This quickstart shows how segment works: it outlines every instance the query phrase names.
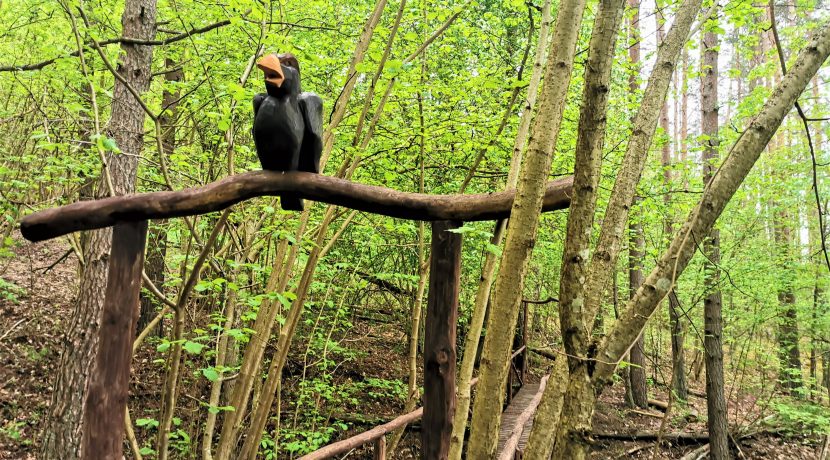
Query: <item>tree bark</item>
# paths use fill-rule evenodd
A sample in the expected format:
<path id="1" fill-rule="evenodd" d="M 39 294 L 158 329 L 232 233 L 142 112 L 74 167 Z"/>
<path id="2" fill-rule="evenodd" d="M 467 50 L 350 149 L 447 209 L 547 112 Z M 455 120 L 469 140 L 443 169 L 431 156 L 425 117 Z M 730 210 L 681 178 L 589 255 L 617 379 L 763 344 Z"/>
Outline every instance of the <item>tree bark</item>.
<path id="1" fill-rule="evenodd" d="M 714 460 L 729 459 L 727 416 L 724 391 L 722 298 L 719 284 L 720 244 L 719 231 L 713 228 L 703 243 L 704 261 L 704 287 L 706 294 L 704 301 L 704 344 L 706 373 L 707 421 L 710 440 L 710 455 Z M 708 185 L 714 174 L 719 153 L 718 112 L 718 37 L 714 28 L 717 22 L 707 21 L 702 39 L 701 78 L 701 133 L 704 140 L 704 148 L 702 156 L 702 175 L 704 186 Z"/>
<path id="2" fill-rule="evenodd" d="M 42 459 L 68 460 L 94 454 L 82 452 L 81 441 L 84 434 L 84 403 L 88 393 L 89 378 L 98 350 L 98 330 L 101 319 L 107 275 L 112 230 L 108 228 L 90 232 L 84 256 L 85 264 L 81 277 L 78 295 L 57 373 L 52 400 L 45 425 L 41 454 Z M 111 116 L 106 131 L 115 141 L 122 154 L 107 153 L 97 196 L 102 197 L 110 194 L 105 185 L 107 174 L 111 179 L 115 194 L 134 193 L 138 160 L 143 148 L 145 111 L 123 83 L 116 81 L 113 92 Z M 148 89 L 151 77 L 152 46 L 122 43 L 123 54 L 117 70 L 140 95 Z M 142 40 L 151 40 L 155 37 L 156 0 L 126 0 L 122 18 L 122 35 Z"/>
<path id="3" fill-rule="evenodd" d="M 520 173 L 516 197 L 513 205 L 498 277 L 496 281 L 481 361 L 481 373 L 477 397 L 474 404 L 468 458 L 493 458 L 497 447 L 505 384 L 510 359 L 512 338 L 517 320 L 527 266 L 536 237 L 545 179 L 548 175 L 562 120 L 573 63 L 575 48 L 585 6 L 585 0 L 567 0 L 560 3 L 542 89 L 539 98 L 539 106 Z"/>

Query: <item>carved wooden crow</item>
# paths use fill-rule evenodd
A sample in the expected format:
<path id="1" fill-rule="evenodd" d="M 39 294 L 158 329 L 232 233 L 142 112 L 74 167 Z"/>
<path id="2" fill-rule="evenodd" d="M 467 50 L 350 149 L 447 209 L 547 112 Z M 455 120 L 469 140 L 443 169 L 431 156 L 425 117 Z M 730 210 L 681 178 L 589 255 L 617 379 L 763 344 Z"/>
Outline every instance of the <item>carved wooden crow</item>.
<path id="1" fill-rule="evenodd" d="M 314 93 L 301 91 L 299 63 L 291 53 L 285 54 L 271 54 L 262 58 L 257 65 L 264 73 L 267 93 L 256 95 L 253 100 L 255 116 L 253 135 L 258 156 L 263 169 L 278 171 L 302 171 L 319 173 L 319 165 L 322 148 L 322 99 Z M 303 211 L 303 200 L 293 194 L 285 194 L 280 198 L 283 210 Z"/>

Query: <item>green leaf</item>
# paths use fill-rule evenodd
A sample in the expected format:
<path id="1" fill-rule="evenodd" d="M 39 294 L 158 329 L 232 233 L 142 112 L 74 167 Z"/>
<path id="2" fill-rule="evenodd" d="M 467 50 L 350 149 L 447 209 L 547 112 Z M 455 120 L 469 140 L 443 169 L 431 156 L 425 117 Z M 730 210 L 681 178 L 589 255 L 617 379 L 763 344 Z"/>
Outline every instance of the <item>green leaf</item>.
<path id="1" fill-rule="evenodd" d="M 190 341 L 186 341 L 183 346 L 183 349 L 187 352 L 196 355 L 200 354 L 205 347 L 205 345 L 197 342 Z"/>
<path id="2" fill-rule="evenodd" d="M 211 367 L 207 368 L 205 368 L 201 369 L 202 373 L 203 376 L 210 381 L 213 382 L 217 381 L 219 377 L 219 373 L 217 372 L 215 368 Z"/>

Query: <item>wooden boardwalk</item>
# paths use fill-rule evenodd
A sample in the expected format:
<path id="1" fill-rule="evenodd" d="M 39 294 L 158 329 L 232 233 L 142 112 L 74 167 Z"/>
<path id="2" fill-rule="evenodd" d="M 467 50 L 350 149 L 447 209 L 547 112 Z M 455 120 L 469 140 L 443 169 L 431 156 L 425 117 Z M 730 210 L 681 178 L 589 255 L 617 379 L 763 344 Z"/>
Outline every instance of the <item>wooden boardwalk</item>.
<path id="1" fill-rule="evenodd" d="M 499 459 L 513 459 L 516 451 L 523 452 L 527 442 L 533 422 L 533 418 L 547 380 L 547 376 L 539 383 L 525 384 L 514 397 L 502 416 L 497 453 Z"/>

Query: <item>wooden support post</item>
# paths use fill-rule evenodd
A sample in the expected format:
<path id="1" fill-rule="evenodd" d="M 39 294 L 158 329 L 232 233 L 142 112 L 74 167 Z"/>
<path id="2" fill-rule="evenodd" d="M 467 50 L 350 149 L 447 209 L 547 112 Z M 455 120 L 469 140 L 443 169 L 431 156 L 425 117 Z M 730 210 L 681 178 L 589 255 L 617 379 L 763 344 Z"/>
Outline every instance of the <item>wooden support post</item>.
<path id="1" fill-rule="evenodd" d="M 99 348 L 90 378 L 89 394 L 85 403 L 85 416 L 83 446 L 82 450 L 84 459 L 119 460 L 123 458 L 122 449 L 124 438 L 124 421 L 127 402 L 132 348 L 139 311 L 139 295 L 147 231 L 147 221 L 116 224 L 113 229 L 112 245 L 102 318 L 99 333 Z"/>
<path id="2" fill-rule="evenodd" d="M 432 460 L 447 459 L 452 429 L 452 423 L 456 402 L 455 394 L 456 360 L 456 331 L 459 289 L 462 235 L 447 231 L 459 227 L 459 222 L 447 221 L 432 222 L 431 264 L 425 329 L 424 360 L 424 409 L 422 435 L 422 458 Z"/>
<path id="3" fill-rule="evenodd" d="M 374 447 L 373 460 L 386 460 L 387 450 L 387 445 L 385 435 L 379 437 L 375 442 Z"/>

